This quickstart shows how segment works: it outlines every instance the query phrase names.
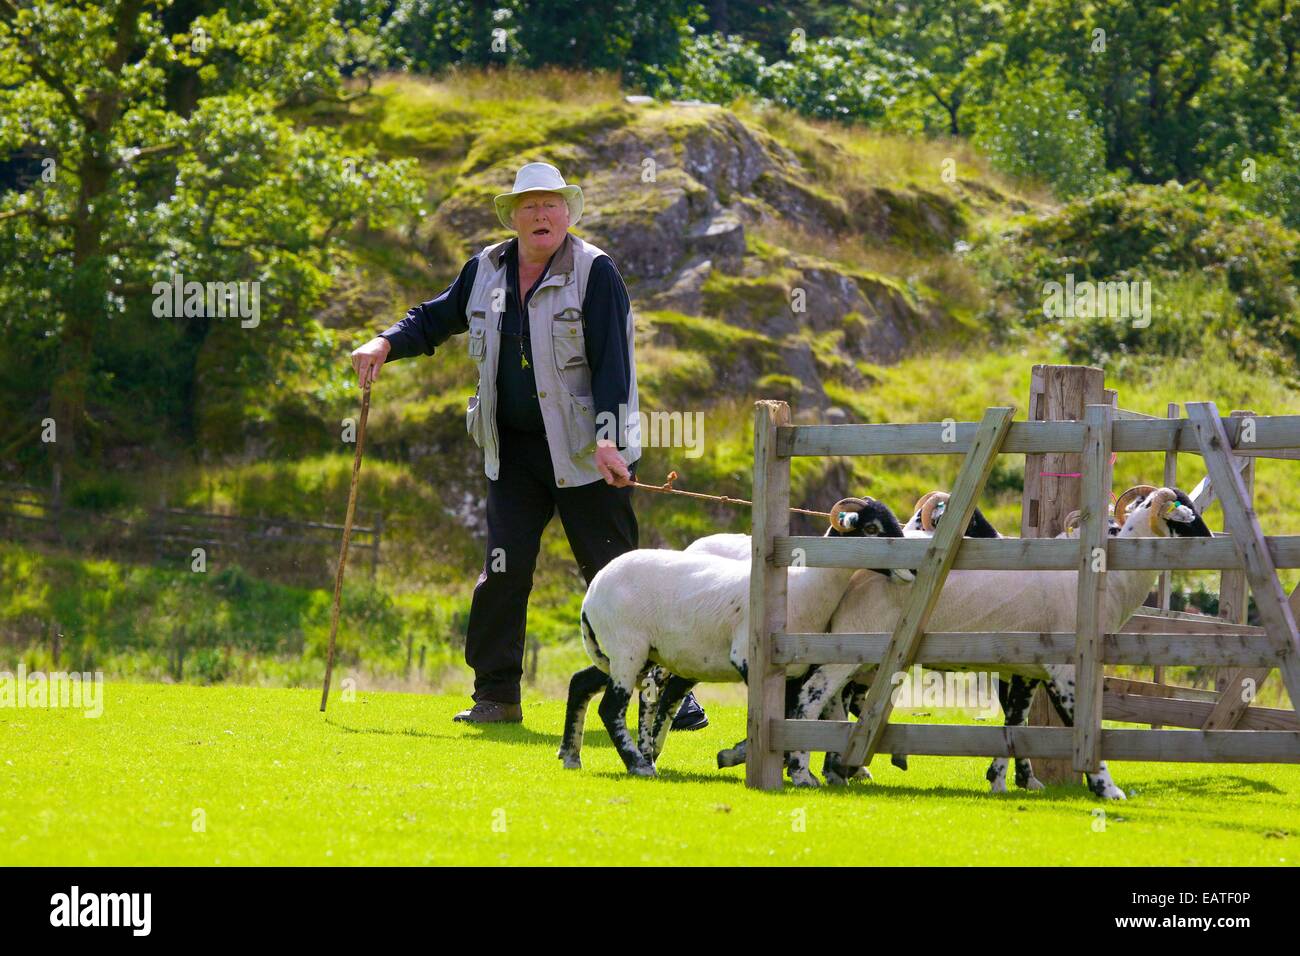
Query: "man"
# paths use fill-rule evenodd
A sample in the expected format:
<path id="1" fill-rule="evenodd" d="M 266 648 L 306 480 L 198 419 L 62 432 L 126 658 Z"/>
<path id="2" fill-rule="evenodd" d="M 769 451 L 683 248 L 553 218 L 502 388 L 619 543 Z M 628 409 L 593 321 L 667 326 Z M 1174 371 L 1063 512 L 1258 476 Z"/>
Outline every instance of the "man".
<path id="1" fill-rule="evenodd" d="M 627 290 L 614 263 L 602 250 L 567 232 L 583 215 L 583 194 L 548 163 L 528 163 L 518 171 L 512 191 L 494 197 L 498 220 L 516 236 L 489 246 L 465 263 L 457 279 L 435 298 L 410 310 L 402 320 L 351 354 L 362 387 L 376 378 L 383 363 L 418 354 L 432 355 L 451 335 L 468 332 L 467 349 L 478 370 L 478 388 L 467 409 L 467 430 L 482 449 L 487 479 L 487 556 L 473 593 L 466 639 L 466 660 L 475 673 L 474 705 L 453 719 L 473 723 L 521 722 L 520 694 L 528 598 L 542 533 L 556 509 L 585 582 L 613 558 L 638 546 L 638 528 L 631 498 L 639 448 L 632 312 Z M 676 729 L 696 729 L 708 723 L 694 698 L 687 698 L 673 723 Z"/>

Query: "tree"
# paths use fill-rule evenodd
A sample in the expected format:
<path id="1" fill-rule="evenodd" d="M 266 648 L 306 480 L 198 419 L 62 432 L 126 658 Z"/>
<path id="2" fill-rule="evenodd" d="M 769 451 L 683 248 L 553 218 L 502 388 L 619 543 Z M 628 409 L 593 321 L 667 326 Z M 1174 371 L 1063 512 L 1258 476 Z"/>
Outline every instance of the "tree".
<path id="1" fill-rule="evenodd" d="M 369 152 L 347 151 L 330 131 L 296 126 L 293 115 L 311 103 L 346 100 L 343 71 L 365 72 L 357 57 L 366 44 L 309 0 L 240 0 L 205 14 L 201 3 L 184 4 L 185 33 L 169 36 L 165 21 L 179 12 L 166 0 L 114 0 L 77 6 L 46 0 L 24 5 L 0 0 L 0 157 L 18 152 L 39 158 L 41 178 L 0 193 L 0 333 L 6 338 L 0 374 L 15 372 L 32 386 L 22 406 L 8 410 L 11 431 L 0 436 L 0 451 L 29 453 L 40 419 L 54 418 L 56 462 L 67 469 L 107 431 L 136 440 L 161 431 L 148 413 L 180 421 L 202 357 L 218 340 L 228 340 L 224 371 L 255 389 L 296 359 L 290 344 L 309 322 L 308 312 L 329 285 L 329 261 L 344 230 L 359 222 L 375 223 L 418 202 L 406 166 L 377 162 Z M 253 285 L 262 290 L 259 320 L 253 325 L 203 312 L 159 320 L 156 285 L 178 277 Z"/>
<path id="2" fill-rule="evenodd" d="M 962 120 L 962 108 L 994 79 L 1004 28 L 1005 16 L 1002 4 L 997 2 L 941 2 L 899 3 L 894 0 L 867 0 L 860 22 L 862 30 L 875 41 L 914 62 L 925 72 L 920 74 L 923 91 L 943 110 L 948 134 L 959 135 L 968 132 Z"/>

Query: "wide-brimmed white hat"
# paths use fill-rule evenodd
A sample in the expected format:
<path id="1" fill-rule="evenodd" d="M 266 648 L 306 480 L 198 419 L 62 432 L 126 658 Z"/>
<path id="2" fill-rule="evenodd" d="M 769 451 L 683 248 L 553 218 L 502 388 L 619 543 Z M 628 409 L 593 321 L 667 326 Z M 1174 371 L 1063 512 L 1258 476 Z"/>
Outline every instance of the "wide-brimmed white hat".
<path id="1" fill-rule="evenodd" d="M 495 196 L 494 203 L 500 221 L 507 229 L 512 229 L 511 215 L 516 201 L 520 195 L 536 192 L 553 192 L 563 195 L 570 212 L 570 225 L 575 225 L 582 215 L 584 204 L 582 191 L 579 186 L 566 184 L 558 169 L 552 165 L 540 162 L 525 164 L 518 170 L 512 191 Z"/>

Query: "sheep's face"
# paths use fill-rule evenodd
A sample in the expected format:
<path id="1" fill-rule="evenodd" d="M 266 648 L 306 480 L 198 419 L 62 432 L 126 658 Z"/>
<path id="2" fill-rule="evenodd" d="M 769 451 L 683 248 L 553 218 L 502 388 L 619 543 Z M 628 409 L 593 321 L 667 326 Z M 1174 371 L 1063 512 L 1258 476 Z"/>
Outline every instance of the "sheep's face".
<path id="1" fill-rule="evenodd" d="M 946 499 L 946 493 L 931 491 L 920 498 L 916 503 L 913 513 L 906 526 L 906 531 L 913 532 L 926 532 L 933 533 L 933 527 L 931 515 L 933 514 L 933 499 L 941 495 Z"/>
<path id="2" fill-rule="evenodd" d="M 851 498 L 842 499 L 831 509 L 832 525 L 826 532 L 826 536 L 850 536 L 903 537 L 902 528 L 893 512 L 883 503 L 871 498 Z"/>
<path id="3" fill-rule="evenodd" d="M 836 503 L 831 510 L 831 525 L 825 536 L 842 536 L 903 538 L 903 530 L 892 510 L 883 503 L 871 498 L 846 498 Z M 894 569 L 886 573 L 895 581 L 909 583 L 915 579 L 915 572 L 907 569 Z"/>
<path id="4" fill-rule="evenodd" d="M 1169 531 L 1175 536 L 1186 537 L 1213 537 L 1211 531 L 1197 512 L 1193 503 L 1189 496 L 1177 488 L 1173 489 L 1176 496 L 1174 503 L 1164 517 Z"/>
<path id="5" fill-rule="evenodd" d="M 1121 532 L 1124 536 L 1144 536 L 1167 537 L 1171 536 L 1210 537 L 1211 533 L 1201 517 L 1197 513 L 1189 497 L 1179 489 L 1157 488 L 1131 508 Z"/>

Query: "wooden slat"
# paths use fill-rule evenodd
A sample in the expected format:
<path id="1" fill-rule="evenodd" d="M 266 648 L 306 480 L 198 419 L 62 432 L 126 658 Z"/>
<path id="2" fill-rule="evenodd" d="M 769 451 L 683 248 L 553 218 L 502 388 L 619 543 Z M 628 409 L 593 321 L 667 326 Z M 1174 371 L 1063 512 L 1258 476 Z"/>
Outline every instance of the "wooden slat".
<path id="1" fill-rule="evenodd" d="M 954 441 L 944 441 L 946 426 L 941 423 L 814 425 L 788 426 L 778 429 L 777 452 L 782 456 L 967 454 L 979 426 L 972 422 L 956 422 L 950 428 Z M 1172 447 L 1179 451 L 1199 453 L 1199 447 L 1189 421 L 1157 419 L 1115 422 L 1111 440 L 1114 452 L 1164 451 Z M 1017 422 L 1012 425 L 1001 452 L 1013 454 L 1073 452 L 1081 450 L 1085 431 L 1082 422 Z M 1259 416 L 1255 418 L 1256 440 L 1240 451 L 1243 456 L 1292 458 L 1300 447 L 1300 416 Z M 1221 418 L 1229 438 L 1235 438 L 1241 423 Z"/>
<path id="2" fill-rule="evenodd" d="M 1096 773 L 1100 770 L 1100 736 L 1102 716 L 1102 646 L 1104 639 L 1103 609 L 1107 585 L 1106 546 L 1108 535 L 1107 517 L 1111 486 L 1110 437 L 1114 408 L 1104 405 L 1088 405 L 1085 415 L 1087 433 L 1082 461 L 1080 548 L 1077 595 L 1076 688 L 1073 729 L 1073 766 L 1076 771 Z"/>
<path id="3" fill-rule="evenodd" d="M 807 425 L 781 429 L 778 435 L 778 453 L 789 456 L 957 454 L 968 454 L 980 424 L 973 422 L 956 422 L 949 425 L 942 423 L 893 424 Z M 1082 422 L 1017 422 L 1012 425 L 1002 450 L 1006 453 L 1051 452 L 1078 452 L 1082 447 L 1084 428 Z"/>
<path id="4" fill-rule="evenodd" d="M 1146 421 L 1124 421 L 1115 423 L 1112 439 L 1113 450 L 1119 452 L 1146 451 L 1162 451 L 1174 444 L 1179 451 L 1200 453 L 1202 449 L 1190 420 L 1169 420 L 1156 418 Z M 1254 418 L 1256 441 L 1246 446 L 1253 453 L 1269 450 L 1292 450 L 1300 447 L 1300 416 L 1258 416 Z M 1229 440 L 1225 447 L 1233 448 L 1242 422 L 1219 418 L 1220 424 Z"/>
<path id="5" fill-rule="evenodd" d="M 1107 693 L 1176 699 L 1182 699 L 1214 702 L 1218 696 L 1213 690 L 1170 685 L 1133 679 L 1108 676 L 1104 679 L 1104 689 Z"/>
<path id="6" fill-rule="evenodd" d="M 1215 701 L 1108 693 L 1103 696 L 1104 717 L 1109 720 L 1142 723 L 1153 723 L 1190 728 L 1202 728 L 1215 706 Z M 1291 710 L 1255 707 L 1247 707 L 1242 711 L 1235 730 L 1300 730 L 1300 720 Z"/>
<path id="7" fill-rule="evenodd" d="M 1183 762 L 1300 763 L 1300 732 L 1275 730 L 1233 731 L 1103 729 L 1100 736 L 1103 759 Z M 1051 758 L 1068 759 L 1073 751 L 1070 728 L 1038 727 L 983 727 L 892 723 L 884 729 L 877 750 L 883 753 L 918 755 Z M 852 722 L 784 719 L 773 722 L 774 745 L 786 751 L 807 750 L 845 753 L 851 734 L 859 725 Z"/>
<path id="8" fill-rule="evenodd" d="M 1225 525 L 1239 551 L 1262 624 L 1276 643 L 1279 667 L 1294 708 L 1300 708 L 1300 643 L 1294 615 L 1279 581 L 1274 563 L 1240 473 L 1234 465 L 1224 424 L 1213 403 L 1189 403 L 1187 408 L 1206 466 L 1222 505 Z M 1247 705 L 1240 694 L 1223 696 L 1207 724 L 1231 726 L 1237 712 Z"/>
<path id="9" fill-rule="evenodd" d="M 927 543 L 932 545 L 919 569 L 906 605 L 894 631 L 881 673 L 888 675 L 906 670 L 912 662 L 931 613 L 940 596 L 944 582 L 960 547 L 979 495 L 983 489 L 1011 425 L 1014 408 L 1002 407 L 987 410 L 950 494 L 945 516 L 936 533 Z M 866 765 L 892 708 L 892 685 L 886 680 L 873 681 L 863 706 L 857 730 L 847 752 L 847 765 Z"/>
<path id="10" fill-rule="evenodd" d="M 1154 416 L 1127 409 L 1115 407 L 1115 420 L 1131 421 L 1158 420 L 1157 416 Z"/>
<path id="11" fill-rule="evenodd" d="M 931 539 L 798 536 L 777 537 L 775 544 L 775 559 L 779 567 L 791 564 L 795 548 L 801 549 L 801 561 L 810 567 L 917 568 L 928 551 Z M 1135 569 L 1218 570 L 1242 567 L 1242 559 L 1230 535 L 1207 538 L 1110 538 L 1107 543 L 1107 565 L 1110 570 L 1131 570 Z M 1078 539 L 1039 539 L 1005 538 L 997 539 L 965 539 L 952 567 L 958 570 L 1074 570 L 1077 565 Z M 1265 545 L 1275 567 L 1300 568 L 1300 535 L 1266 537 Z"/>
<path id="12" fill-rule="evenodd" d="M 1197 666 L 1264 666 L 1276 659 L 1275 644 L 1265 635 L 1225 635 L 1210 633 L 1106 634 L 1101 654 L 1105 664 Z M 929 632 L 923 638 L 914 661 L 933 668 L 976 669 L 998 669 L 998 665 L 1037 665 L 1073 663 L 1075 636 L 1074 632 Z M 884 659 L 892 632 L 827 634 L 774 633 L 773 660 L 780 664 L 880 664 Z"/>
<path id="13" fill-rule="evenodd" d="M 789 534 L 790 460 L 776 454 L 775 439 L 777 428 L 789 422 L 790 410 L 786 402 L 762 401 L 755 404 L 753 500 L 751 538 L 750 612 L 749 616 L 747 742 L 746 785 L 753 788 L 772 790 L 782 787 L 783 754 L 772 746 L 770 733 L 772 719 L 784 717 L 785 672 L 770 659 L 772 632 L 786 629 L 787 613 L 788 572 L 769 560 L 774 536 Z"/>
<path id="14" fill-rule="evenodd" d="M 1257 688 L 1268 678 L 1270 667 L 1223 670 L 1216 675 L 1216 688 L 1222 693 L 1217 705 L 1206 714 L 1207 723 L 1200 725 L 1204 729 L 1234 729 L 1245 710 L 1244 696 L 1248 688 Z M 1245 624 L 1248 618 L 1248 582 L 1243 571 L 1234 569 L 1221 572 L 1219 594 L 1219 617 L 1231 622 Z M 1247 502 L 1254 506 L 1255 465 L 1253 459 L 1244 459 L 1240 472 Z M 1252 410 L 1233 410 L 1230 418 L 1254 417 L 1256 413 Z M 1240 707 L 1231 701 L 1232 696 L 1244 701 Z"/>
<path id="15" fill-rule="evenodd" d="M 1265 635 L 1264 629 L 1248 625 L 1231 623 L 1206 615 L 1183 615 L 1178 612 L 1169 612 L 1172 616 L 1167 617 L 1156 613 L 1135 613 L 1120 627 L 1120 633 L 1131 634 L 1155 634 L 1159 633 L 1225 635 Z M 1143 608 L 1143 612 L 1153 612 L 1159 609 Z"/>
<path id="16" fill-rule="evenodd" d="M 1177 452 L 1172 441 L 1170 445 L 1165 451 L 1163 469 L 1163 485 L 1167 487 L 1177 487 Z M 1158 583 L 1159 605 L 1161 609 L 1168 611 L 1171 605 L 1172 591 L 1172 572 L 1164 569 L 1160 574 Z M 1167 403 L 1166 419 L 1177 420 L 1182 415 L 1179 403 Z M 1163 678 L 1163 665 L 1155 665 L 1153 677 L 1159 683 Z M 1153 725 L 1153 729 L 1159 729 L 1159 725 Z"/>

